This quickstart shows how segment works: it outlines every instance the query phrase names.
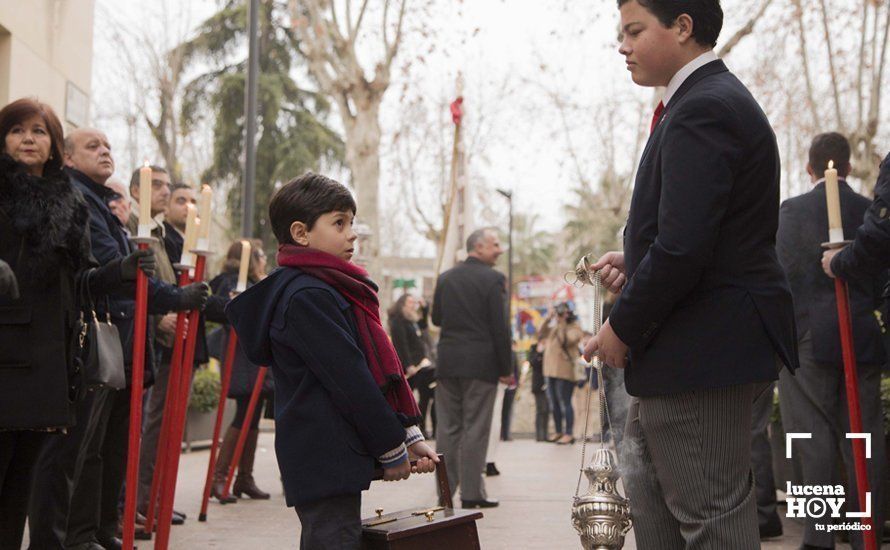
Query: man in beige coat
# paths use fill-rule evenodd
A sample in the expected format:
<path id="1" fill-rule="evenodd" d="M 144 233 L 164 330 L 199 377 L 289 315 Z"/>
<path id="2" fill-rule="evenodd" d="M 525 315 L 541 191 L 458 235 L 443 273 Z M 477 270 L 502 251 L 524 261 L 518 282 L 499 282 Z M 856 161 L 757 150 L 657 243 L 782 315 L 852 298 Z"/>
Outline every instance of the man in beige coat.
<path id="1" fill-rule="evenodd" d="M 580 353 L 578 345 L 584 335 L 573 312 L 567 303 L 563 302 L 556 305 L 549 313 L 539 330 L 539 351 L 543 351 L 543 372 L 547 380 L 547 393 L 554 419 L 556 433 L 547 440 L 561 444 L 572 444 L 575 440 L 573 435 L 574 421 L 574 412 L 572 404 L 572 397 L 576 382 L 575 365 Z"/>

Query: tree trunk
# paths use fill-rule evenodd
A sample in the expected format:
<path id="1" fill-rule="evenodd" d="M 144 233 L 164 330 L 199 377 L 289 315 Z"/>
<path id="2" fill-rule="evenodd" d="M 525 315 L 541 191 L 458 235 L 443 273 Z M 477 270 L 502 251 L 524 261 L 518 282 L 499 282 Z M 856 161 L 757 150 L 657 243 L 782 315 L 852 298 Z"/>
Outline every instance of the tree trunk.
<path id="1" fill-rule="evenodd" d="M 356 113 L 346 124 L 346 159 L 351 172 L 357 203 L 357 221 L 368 226 L 371 234 L 361 240 L 359 251 L 360 259 L 364 260 L 372 279 L 379 284 L 383 285 L 380 256 L 379 194 L 380 164 L 379 150 L 381 138 L 381 131 L 379 121 L 379 101 L 365 106 Z M 381 294 L 386 290 L 381 288 Z"/>

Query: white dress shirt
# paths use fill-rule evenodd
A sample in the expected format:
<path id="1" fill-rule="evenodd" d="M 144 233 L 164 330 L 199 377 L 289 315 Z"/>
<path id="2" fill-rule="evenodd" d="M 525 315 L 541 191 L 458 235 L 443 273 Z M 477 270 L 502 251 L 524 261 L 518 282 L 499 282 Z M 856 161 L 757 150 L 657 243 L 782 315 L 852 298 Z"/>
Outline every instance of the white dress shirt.
<path id="1" fill-rule="evenodd" d="M 708 63 L 719 59 L 714 50 L 708 50 L 688 63 L 677 72 L 672 78 L 666 88 L 664 96 L 662 100 L 663 104 L 667 106 L 671 98 L 673 97 L 685 80 L 697 70 Z"/>

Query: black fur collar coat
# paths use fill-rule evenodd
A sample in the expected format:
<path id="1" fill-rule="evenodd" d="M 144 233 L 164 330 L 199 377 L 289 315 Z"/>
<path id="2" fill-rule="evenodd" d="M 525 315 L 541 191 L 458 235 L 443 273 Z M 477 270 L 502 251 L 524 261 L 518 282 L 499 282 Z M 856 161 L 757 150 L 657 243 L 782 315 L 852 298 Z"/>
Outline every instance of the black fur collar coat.
<path id="1" fill-rule="evenodd" d="M 73 187 L 63 172 L 57 171 L 38 177 L 28 174 L 22 165 L 3 153 L 0 157 L 0 224 L 11 229 L 19 240 L 18 252 L 11 258 L 4 258 L 16 271 L 20 284 L 24 282 L 32 284 L 47 283 L 58 277 L 58 269 L 64 266 L 76 273 L 90 264 L 90 244 L 88 231 L 89 211 L 82 194 Z"/>

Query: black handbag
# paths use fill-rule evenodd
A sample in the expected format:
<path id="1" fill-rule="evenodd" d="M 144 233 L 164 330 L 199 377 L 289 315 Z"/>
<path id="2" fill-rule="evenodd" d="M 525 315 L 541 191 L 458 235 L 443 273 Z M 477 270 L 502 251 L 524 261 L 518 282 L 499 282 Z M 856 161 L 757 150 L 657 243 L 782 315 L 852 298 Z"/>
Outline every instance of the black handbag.
<path id="1" fill-rule="evenodd" d="M 99 320 L 94 303 L 89 291 L 89 278 L 94 270 L 88 270 L 81 278 L 81 295 L 87 296 L 82 305 L 80 315 L 78 341 L 83 372 L 82 383 L 86 389 L 106 388 L 120 390 L 126 387 L 123 352 L 117 327 L 111 323 L 109 302 L 106 296 L 105 320 Z"/>

